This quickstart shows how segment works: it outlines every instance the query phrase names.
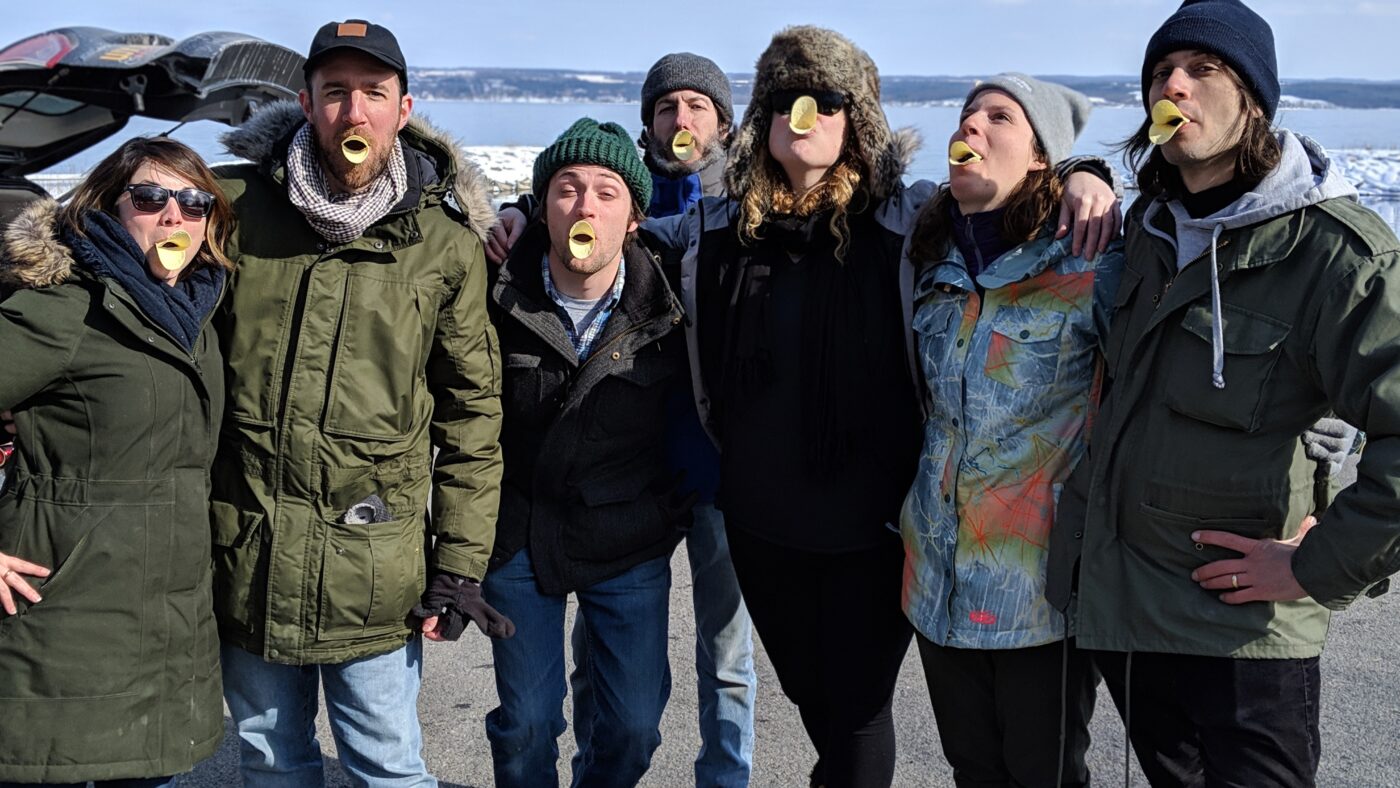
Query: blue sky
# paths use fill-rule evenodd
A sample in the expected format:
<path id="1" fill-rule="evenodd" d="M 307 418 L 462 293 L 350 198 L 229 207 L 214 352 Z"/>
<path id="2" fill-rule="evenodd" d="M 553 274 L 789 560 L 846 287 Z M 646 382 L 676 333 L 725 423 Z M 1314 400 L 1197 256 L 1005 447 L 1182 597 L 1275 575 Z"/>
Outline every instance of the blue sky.
<path id="1" fill-rule="evenodd" d="M 132 2 L 128 0 L 4 0 L 2 46 L 13 40 L 54 27 L 81 25 L 182 36 L 213 29 L 247 32 L 303 51 L 320 23 L 358 16 L 388 25 L 397 34 L 412 66 L 531 66 L 588 70 L 642 71 L 666 51 L 689 50 L 709 56 L 729 71 L 748 71 L 776 29 L 788 24 L 813 23 L 838 29 L 869 51 L 884 74 L 986 74 L 1010 69 L 1042 74 L 1132 74 L 1138 71 L 1145 44 L 1154 29 L 1178 6 L 1178 0 L 817 0 L 798 2 L 751 0 L 699 0 L 685 3 L 627 0 L 460 0 L 454 2 L 342 0 L 196 0 L 192 2 Z M 1400 0 L 1252 0 L 1251 5 L 1274 26 L 1282 76 L 1400 79 Z"/>

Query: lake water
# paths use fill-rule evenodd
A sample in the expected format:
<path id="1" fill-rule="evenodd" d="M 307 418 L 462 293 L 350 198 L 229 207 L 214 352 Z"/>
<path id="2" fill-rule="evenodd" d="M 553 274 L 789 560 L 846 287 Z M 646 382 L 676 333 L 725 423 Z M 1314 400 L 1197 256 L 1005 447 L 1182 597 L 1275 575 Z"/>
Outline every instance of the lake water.
<path id="1" fill-rule="evenodd" d="M 641 130 L 639 104 L 516 103 L 491 102 L 437 101 L 417 103 L 414 111 L 457 136 L 464 145 L 546 146 L 575 119 L 586 115 L 602 121 L 615 121 L 636 134 Z M 1328 149 L 1357 148 L 1400 149 L 1400 110 L 1281 109 L 1277 124 L 1314 138 Z M 947 178 L 946 141 L 957 125 L 958 107 L 890 106 L 885 109 L 893 127 L 914 127 L 926 141 L 908 173 L 908 178 L 941 180 Z M 1113 144 L 1129 135 L 1144 116 L 1141 108 L 1102 107 L 1095 110 L 1074 152 L 1104 156 L 1121 168 L 1121 162 L 1107 151 Z M 53 171 L 78 172 L 85 171 L 129 135 L 162 132 L 171 125 L 140 119 L 132 121 L 117 137 L 55 167 Z M 205 121 L 181 128 L 174 136 L 192 145 L 212 162 L 227 158 L 216 138 L 227 128 Z M 1384 215 L 1393 227 L 1400 228 L 1400 201 L 1368 199 L 1364 201 Z M 735 111 L 742 118 L 742 106 Z"/>

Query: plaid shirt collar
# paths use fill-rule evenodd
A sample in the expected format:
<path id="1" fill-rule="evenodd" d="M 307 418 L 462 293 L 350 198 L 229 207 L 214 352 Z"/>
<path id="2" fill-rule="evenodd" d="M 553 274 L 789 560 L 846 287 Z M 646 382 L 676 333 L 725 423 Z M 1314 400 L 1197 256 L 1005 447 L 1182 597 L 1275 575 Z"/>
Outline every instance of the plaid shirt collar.
<path id="1" fill-rule="evenodd" d="M 542 256 L 542 273 L 545 289 L 575 350 L 579 363 L 585 361 L 590 353 L 593 345 L 621 298 L 625 282 L 625 255 L 621 255 L 618 269 L 613 286 L 602 307 L 595 313 L 592 321 L 580 331 L 575 326 L 572 318 L 562 305 L 563 298 L 554 285 L 550 268 L 548 253 Z"/>

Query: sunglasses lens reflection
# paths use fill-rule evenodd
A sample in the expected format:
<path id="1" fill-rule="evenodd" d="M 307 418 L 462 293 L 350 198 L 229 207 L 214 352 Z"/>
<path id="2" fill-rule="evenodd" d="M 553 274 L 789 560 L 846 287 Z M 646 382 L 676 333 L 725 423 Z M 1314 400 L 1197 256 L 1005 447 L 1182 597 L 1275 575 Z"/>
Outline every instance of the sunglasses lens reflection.
<path id="1" fill-rule="evenodd" d="M 177 205 L 184 214 L 193 218 L 202 218 L 208 215 L 213 203 L 213 196 L 206 192 L 191 188 L 183 189 L 173 193 L 166 188 L 147 184 L 128 186 L 134 208 L 146 212 L 155 212 L 163 210 L 171 196 L 175 197 Z"/>

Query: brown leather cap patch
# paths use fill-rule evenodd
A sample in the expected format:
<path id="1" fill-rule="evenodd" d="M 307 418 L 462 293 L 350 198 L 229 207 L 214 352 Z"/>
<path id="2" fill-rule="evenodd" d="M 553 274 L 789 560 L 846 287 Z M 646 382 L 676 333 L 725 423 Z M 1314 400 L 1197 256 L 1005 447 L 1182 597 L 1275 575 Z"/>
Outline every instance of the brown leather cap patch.
<path id="1" fill-rule="evenodd" d="M 367 33 L 367 25 L 364 23 L 357 23 L 348 22 L 337 25 L 337 37 L 365 37 Z"/>

